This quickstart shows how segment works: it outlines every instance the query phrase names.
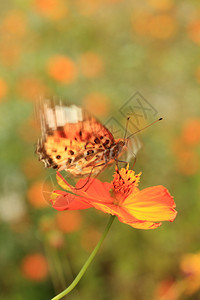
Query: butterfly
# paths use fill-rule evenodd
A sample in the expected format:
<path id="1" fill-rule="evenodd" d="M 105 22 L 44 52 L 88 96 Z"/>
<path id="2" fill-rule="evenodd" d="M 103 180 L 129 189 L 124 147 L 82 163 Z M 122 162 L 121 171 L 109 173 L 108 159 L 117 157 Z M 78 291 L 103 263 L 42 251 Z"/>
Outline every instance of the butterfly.
<path id="1" fill-rule="evenodd" d="M 119 156 L 129 148 L 133 148 L 133 139 L 131 144 L 131 139 L 122 138 L 120 139 L 115 139 L 110 131 L 88 112 L 77 105 L 66 106 L 61 103 L 57 104 L 51 101 L 46 100 L 37 106 L 37 112 L 39 116 L 41 127 L 41 136 L 38 140 L 37 145 L 36 152 L 39 156 L 39 160 L 43 162 L 45 167 L 57 169 L 58 171 L 65 170 L 75 177 L 83 177 L 98 174 L 108 165 L 115 161 L 118 162 Z M 140 146 L 135 147 L 135 153 Z"/>

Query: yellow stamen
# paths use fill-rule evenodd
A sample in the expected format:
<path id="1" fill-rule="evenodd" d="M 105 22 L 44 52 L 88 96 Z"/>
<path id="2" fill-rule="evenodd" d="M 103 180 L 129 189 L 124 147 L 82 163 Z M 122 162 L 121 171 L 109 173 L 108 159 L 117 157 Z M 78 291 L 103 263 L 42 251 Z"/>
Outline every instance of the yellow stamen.
<path id="1" fill-rule="evenodd" d="M 119 201 L 123 200 L 129 196 L 127 195 L 129 195 L 135 191 L 133 190 L 137 187 L 140 180 L 141 172 L 140 173 L 136 175 L 134 171 L 133 170 L 129 170 L 129 166 L 128 164 L 126 168 L 127 169 L 123 168 L 119 171 L 117 167 L 116 166 L 116 171 L 114 176 L 113 185 L 113 189 L 115 196 L 119 206 Z"/>

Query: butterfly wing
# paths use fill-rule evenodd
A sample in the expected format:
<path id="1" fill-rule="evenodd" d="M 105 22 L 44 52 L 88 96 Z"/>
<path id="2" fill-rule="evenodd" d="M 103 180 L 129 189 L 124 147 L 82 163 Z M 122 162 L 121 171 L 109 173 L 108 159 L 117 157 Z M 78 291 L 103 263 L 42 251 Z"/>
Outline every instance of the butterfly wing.
<path id="1" fill-rule="evenodd" d="M 136 156 L 138 152 L 141 148 L 142 147 L 142 143 L 141 142 L 137 136 L 133 136 L 127 140 L 127 147 L 126 156 L 126 160 L 129 161 L 133 158 L 136 158 Z"/>
<path id="2" fill-rule="evenodd" d="M 113 136 L 110 131 L 86 111 L 81 108 L 74 105 L 70 106 L 65 106 L 61 104 L 55 104 L 50 101 L 45 101 L 37 106 L 37 111 L 40 121 L 42 134 L 37 144 L 37 152 L 39 156 L 39 160 L 43 161 L 46 167 L 52 167 L 61 170 L 65 169 L 75 176 L 88 176 L 93 168 L 94 170 L 93 174 L 100 171 L 100 169 L 105 165 L 104 150 L 110 148 L 115 142 Z M 101 168 L 96 166 L 101 165 Z"/>

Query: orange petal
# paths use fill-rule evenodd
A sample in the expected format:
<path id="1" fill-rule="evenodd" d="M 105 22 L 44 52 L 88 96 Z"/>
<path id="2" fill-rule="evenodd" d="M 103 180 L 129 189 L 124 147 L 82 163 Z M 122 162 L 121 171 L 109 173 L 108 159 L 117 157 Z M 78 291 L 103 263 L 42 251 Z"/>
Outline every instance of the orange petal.
<path id="1" fill-rule="evenodd" d="M 91 178 L 84 188 L 76 191 L 76 193 L 84 197 L 91 198 L 89 199 L 94 199 L 95 202 L 109 202 L 109 203 L 113 202 L 113 198 L 110 196 L 110 192 L 109 192 L 112 188 L 112 184 L 107 182 L 101 182 L 101 181 L 97 179 Z M 87 178 L 85 179 L 81 179 L 77 182 L 76 187 L 77 188 L 79 188 L 84 185 L 87 180 Z M 86 192 L 83 191 L 86 190 Z"/>
<path id="2" fill-rule="evenodd" d="M 51 195 L 51 201 L 50 199 L 51 203 L 55 203 L 54 202 L 59 195 L 60 197 L 59 192 L 58 194 L 55 190 Z"/>
<path id="3" fill-rule="evenodd" d="M 160 226 L 161 226 L 162 223 L 156 223 L 148 221 L 143 221 L 139 220 L 132 216 L 131 216 L 121 208 L 120 211 L 120 216 L 118 216 L 119 221 L 126 224 L 138 229 L 154 229 Z"/>
<path id="4" fill-rule="evenodd" d="M 177 213 L 174 209 L 175 205 L 173 198 L 165 187 L 161 186 L 157 186 L 153 187 L 150 187 L 136 193 L 132 194 L 126 198 L 123 204 L 123 208 L 130 214 L 139 220 L 147 221 L 151 221 L 155 222 L 167 220 L 168 221 L 173 221 L 175 218 Z"/>
<path id="5" fill-rule="evenodd" d="M 126 223 L 126 224 L 131 226 L 137 229 L 144 229 L 146 230 L 151 229 L 155 229 L 163 224 L 161 223 L 157 223 L 146 221 L 137 221 L 139 222 L 128 223 L 124 222 L 122 223 Z"/>
<path id="6" fill-rule="evenodd" d="M 120 207 L 113 204 L 110 204 L 101 202 L 97 203 L 99 202 L 93 202 L 92 204 L 94 208 L 95 208 L 104 212 L 105 213 L 107 213 L 113 215 L 120 216 L 121 214 Z"/>
<path id="7" fill-rule="evenodd" d="M 52 207 L 59 211 L 68 210 L 73 210 L 86 209 L 92 207 L 88 202 L 84 200 L 84 198 L 76 196 L 76 195 L 69 193 L 61 191 L 54 191 L 52 195 L 51 204 L 52 202 Z M 57 198 L 56 196 L 57 194 Z"/>
<path id="8" fill-rule="evenodd" d="M 112 203 L 94 202 L 92 202 L 92 206 L 97 209 L 102 211 L 105 213 L 111 214 L 112 215 L 116 215 L 121 222 L 126 223 L 129 225 L 133 223 L 134 222 L 138 222 L 138 221 L 135 217 L 131 215 L 125 210 L 121 207 Z"/>
<path id="9" fill-rule="evenodd" d="M 72 189 L 70 185 L 59 172 L 57 172 L 56 177 L 58 183 L 63 189 L 68 191 L 72 191 Z"/>

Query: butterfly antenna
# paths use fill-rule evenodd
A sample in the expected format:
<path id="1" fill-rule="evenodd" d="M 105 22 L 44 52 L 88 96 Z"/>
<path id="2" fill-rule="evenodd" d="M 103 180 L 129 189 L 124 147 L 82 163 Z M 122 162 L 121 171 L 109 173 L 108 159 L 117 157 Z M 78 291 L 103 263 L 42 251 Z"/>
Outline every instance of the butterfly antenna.
<path id="1" fill-rule="evenodd" d="M 128 127 L 128 123 L 130 119 L 130 117 L 127 118 L 127 119 L 125 132 L 124 137 L 124 141 L 125 141 Z"/>
<path id="2" fill-rule="evenodd" d="M 147 128 L 151 126 L 159 121 L 163 120 L 163 118 L 161 118 L 157 119 L 157 120 L 142 128 L 138 130 L 132 134 L 127 137 L 127 139 L 128 139 L 138 133 Z"/>

